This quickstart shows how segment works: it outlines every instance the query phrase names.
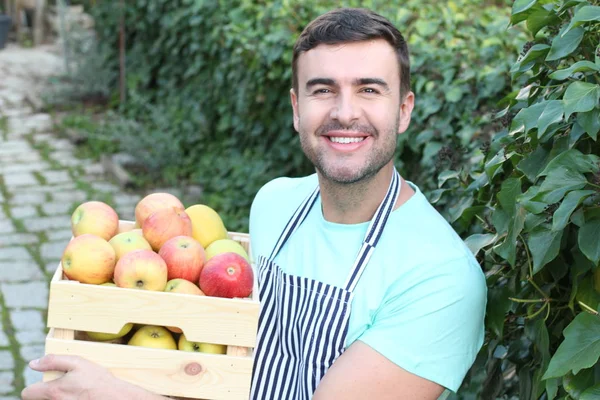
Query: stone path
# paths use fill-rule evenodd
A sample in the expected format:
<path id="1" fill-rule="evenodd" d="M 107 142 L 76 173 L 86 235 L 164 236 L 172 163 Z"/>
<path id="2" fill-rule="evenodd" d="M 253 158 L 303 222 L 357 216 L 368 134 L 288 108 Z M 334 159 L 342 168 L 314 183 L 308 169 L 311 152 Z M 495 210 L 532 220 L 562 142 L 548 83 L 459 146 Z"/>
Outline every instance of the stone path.
<path id="1" fill-rule="evenodd" d="M 41 380 L 41 374 L 28 368 L 27 362 L 42 355 L 44 351 L 49 280 L 58 265 L 63 250 L 71 236 L 70 215 L 77 205 L 88 200 L 102 200 L 113 206 L 122 219 L 134 219 L 134 205 L 147 192 L 134 194 L 125 192 L 106 175 L 101 164 L 76 157 L 76 148 L 66 139 L 60 138 L 53 133 L 53 123 L 50 114 L 36 113 L 27 100 L 27 93 L 40 91 L 45 78 L 62 70 L 62 60 L 56 47 L 46 46 L 33 49 L 23 49 L 10 44 L 0 52 L 0 400 L 17 400 L 23 387 Z M 170 190 L 173 194 L 178 195 L 177 191 Z"/>

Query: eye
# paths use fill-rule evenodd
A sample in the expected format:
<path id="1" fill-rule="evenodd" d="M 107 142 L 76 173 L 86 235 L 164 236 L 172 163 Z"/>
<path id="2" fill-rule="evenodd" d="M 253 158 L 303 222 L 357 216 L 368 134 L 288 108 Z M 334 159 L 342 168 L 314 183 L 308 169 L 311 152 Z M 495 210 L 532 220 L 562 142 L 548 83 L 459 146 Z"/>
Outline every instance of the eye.
<path id="1" fill-rule="evenodd" d="M 327 94 L 331 92 L 331 90 L 327 88 L 321 88 L 319 89 L 315 89 L 317 90 L 313 91 L 313 94 Z"/>
<path id="2" fill-rule="evenodd" d="M 363 89 L 362 90 L 362 91 L 367 93 L 374 94 L 379 93 L 376 89 L 368 87 Z"/>

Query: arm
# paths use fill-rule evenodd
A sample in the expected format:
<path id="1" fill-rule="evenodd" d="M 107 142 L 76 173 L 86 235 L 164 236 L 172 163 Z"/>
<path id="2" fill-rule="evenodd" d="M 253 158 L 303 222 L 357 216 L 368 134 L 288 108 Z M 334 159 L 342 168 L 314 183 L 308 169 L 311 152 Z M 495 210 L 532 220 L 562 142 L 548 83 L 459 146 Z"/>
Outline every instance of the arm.
<path id="1" fill-rule="evenodd" d="M 162 400 L 167 398 L 147 391 L 139 387 L 116 378 L 106 369 L 98 365 L 76 356 L 48 355 L 37 360 L 31 361 L 28 365 L 34 370 L 43 372 L 48 371 L 64 371 L 65 375 L 53 381 L 36 383 L 24 389 L 21 394 L 22 400 L 60 399 L 65 400 L 73 400 L 85 398 L 90 400 L 101 399 L 154 400 Z"/>
<path id="2" fill-rule="evenodd" d="M 438 384 L 412 374 L 396 365 L 361 341 L 356 341 L 339 358 L 328 371 L 316 390 L 313 400 L 327 400 L 334 399 L 357 400 L 371 399 L 386 400 L 436 400 L 445 389 Z"/>

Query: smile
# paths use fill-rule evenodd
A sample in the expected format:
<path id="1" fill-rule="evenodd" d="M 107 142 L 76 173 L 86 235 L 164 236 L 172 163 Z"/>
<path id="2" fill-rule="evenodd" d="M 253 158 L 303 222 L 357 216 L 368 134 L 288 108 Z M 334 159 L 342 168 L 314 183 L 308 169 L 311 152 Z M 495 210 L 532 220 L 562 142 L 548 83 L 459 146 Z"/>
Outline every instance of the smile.
<path id="1" fill-rule="evenodd" d="M 329 137 L 330 142 L 339 143 L 345 144 L 362 142 L 365 138 L 366 137 Z"/>

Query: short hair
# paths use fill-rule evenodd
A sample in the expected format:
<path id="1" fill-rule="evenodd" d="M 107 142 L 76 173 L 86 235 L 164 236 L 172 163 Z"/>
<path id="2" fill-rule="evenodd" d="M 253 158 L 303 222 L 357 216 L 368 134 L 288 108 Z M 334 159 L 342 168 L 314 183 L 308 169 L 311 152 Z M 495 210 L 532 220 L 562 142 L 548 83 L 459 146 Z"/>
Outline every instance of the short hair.
<path id="1" fill-rule="evenodd" d="M 400 80 L 400 96 L 401 100 L 411 90 L 410 79 L 410 61 L 407 43 L 398 29 L 386 18 L 368 9 L 362 8 L 339 8 L 328 12 L 316 18 L 305 27 L 294 45 L 292 63 L 292 85 L 296 93 L 298 92 L 297 62 L 301 53 L 311 50 L 321 44 L 338 44 L 371 40 L 376 39 L 384 39 L 395 49 L 399 66 Z"/>

